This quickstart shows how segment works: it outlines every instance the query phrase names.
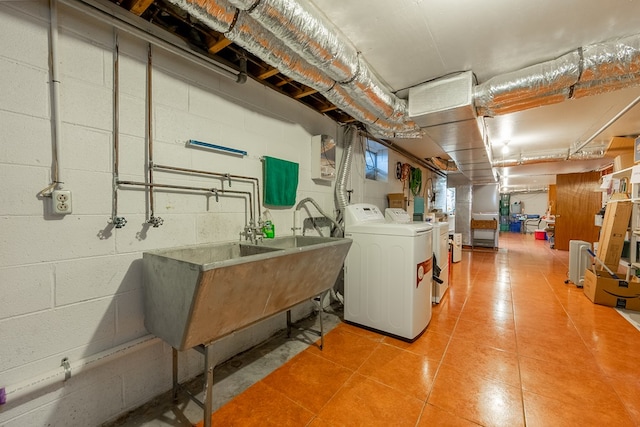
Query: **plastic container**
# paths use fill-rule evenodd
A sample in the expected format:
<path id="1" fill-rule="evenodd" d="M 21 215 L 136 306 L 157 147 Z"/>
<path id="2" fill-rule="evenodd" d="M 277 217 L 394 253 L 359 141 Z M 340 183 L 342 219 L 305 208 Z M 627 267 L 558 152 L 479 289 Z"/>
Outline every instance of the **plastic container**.
<path id="1" fill-rule="evenodd" d="M 545 230 L 535 230 L 534 232 L 535 240 L 546 240 L 547 238 L 547 234 Z"/>
<path id="2" fill-rule="evenodd" d="M 513 232 L 520 233 L 521 231 L 521 222 L 519 221 L 515 222 L 510 223 L 510 231 Z"/>
<path id="3" fill-rule="evenodd" d="M 266 238 L 274 238 L 275 236 L 275 225 L 269 220 L 267 220 L 264 224 L 262 228 L 263 233 Z"/>

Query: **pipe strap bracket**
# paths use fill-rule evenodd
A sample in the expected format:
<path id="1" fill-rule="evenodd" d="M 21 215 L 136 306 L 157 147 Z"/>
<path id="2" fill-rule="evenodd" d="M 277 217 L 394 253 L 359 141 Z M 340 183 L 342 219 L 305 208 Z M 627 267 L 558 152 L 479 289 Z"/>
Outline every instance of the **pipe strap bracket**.
<path id="1" fill-rule="evenodd" d="M 61 367 L 63 367 L 65 375 L 65 377 L 64 381 L 66 381 L 71 378 L 71 368 L 68 357 L 64 357 L 61 361 Z"/>

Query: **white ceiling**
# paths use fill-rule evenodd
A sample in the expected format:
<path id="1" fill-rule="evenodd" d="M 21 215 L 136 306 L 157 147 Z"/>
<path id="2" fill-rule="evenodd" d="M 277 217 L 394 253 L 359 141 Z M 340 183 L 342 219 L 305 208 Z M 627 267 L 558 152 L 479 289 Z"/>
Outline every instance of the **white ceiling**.
<path id="1" fill-rule="evenodd" d="M 443 1 L 439 0 L 312 0 L 313 4 L 350 40 L 381 80 L 402 99 L 407 97 L 407 88 L 460 71 L 471 70 L 480 84 L 493 77 L 553 59 L 583 46 L 640 33 L 640 0 L 540 0 L 536 1 L 494 0 L 479 2 L 472 0 Z M 587 140 L 640 95 L 640 88 L 631 88 L 485 119 L 489 141 L 497 146 L 493 151 L 494 161 L 502 158 L 502 142 L 508 140 L 508 152 L 504 158 L 543 153 L 567 152 L 578 144 Z M 553 162 L 497 169 L 501 176 L 509 176 L 509 185 L 516 184 L 519 189 L 537 189 L 555 182 L 555 174 L 594 170 L 611 163 L 611 159 Z M 640 134 L 640 106 L 636 106 L 596 137 L 587 147 L 606 145 L 612 136 L 635 136 Z M 449 157 L 436 141 L 425 137 L 420 140 L 393 140 L 397 144 L 420 158 L 438 156 Z"/>

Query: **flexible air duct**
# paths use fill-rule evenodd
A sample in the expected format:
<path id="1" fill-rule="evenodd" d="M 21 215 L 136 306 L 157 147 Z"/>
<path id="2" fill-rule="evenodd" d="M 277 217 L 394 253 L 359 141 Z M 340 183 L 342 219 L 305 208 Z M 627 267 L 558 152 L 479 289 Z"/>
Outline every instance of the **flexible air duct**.
<path id="1" fill-rule="evenodd" d="M 598 147 L 588 150 L 584 150 L 578 153 L 572 154 L 568 152 L 543 153 L 537 154 L 522 154 L 517 158 L 498 160 L 492 162 L 492 167 L 509 167 L 560 161 L 575 160 L 590 160 L 599 159 L 604 156 L 605 147 Z"/>
<path id="2" fill-rule="evenodd" d="M 336 202 L 338 210 L 341 214 L 349 203 L 347 187 L 347 182 L 351 173 L 351 167 L 353 155 L 353 151 L 357 141 L 358 136 L 358 132 L 355 126 L 351 126 L 345 134 L 345 147 L 343 151 L 343 155 L 337 177 L 335 189 Z"/>
<path id="3" fill-rule="evenodd" d="M 357 52 L 322 15 L 307 3 L 294 0 L 225 0 L 169 0 L 215 31 L 224 33 L 228 38 L 260 58 L 287 76 L 320 92 L 332 103 L 369 127 L 373 134 L 384 137 L 421 137 L 420 129 L 408 117 L 406 102 L 393 94 L 380 82 Z M 587 46 L 568 53 L 556 59 L 492 78 L 473 89 L 473 102 L 479 116 L 495 116 L 624 88 L 640 84 L 640 37 L 636 35 L 616 40 Z"/>
<path id="4" fill-rule="evenodd" d="M 243 0 L 228 0 L 242 10 L 246 11 L 257 21 L 270 31 L 280 40 L 310 64 L 324 71 L 329 77 L 337 82 L 354 98 L 366 104 L 374 113 L 393 123 L 401 124 L 407 121 L 406 102 L 392 94 L 374 75 L 353 46 L 349 43 L 339 38 L 337 29 L 323 18 L 321 14 L 308 4 L 303 5 L 294 0 L 250 1 Z"/>
<path id="5" fill-rule="evenodd" d="M 320 92 L 331 102 L 358 120 L 368 125 L 375 134 L 385 136 L 404 136 L 419 132 L 417 126 L 411 122 L 405 123 L 393 123 L 377 115 L 368 108 L 356 100 L 342 87 L 318 68 L 311 65 L 248 15 L 240 11 L 225 0 L 168 0 L 173 4 L 185 11 L 208 27 L 218 32 L 224 33 L 226 37 L 279 70 L 285 75 Z"/>
<path id="6" fill-rule="evenodd" d="M 640 81 L 640 35 L 634 35 L 612 41 L 590 45 L 571 52 L 556 59 L 492 78 L 474 88 L 474 101 L 478 115 L 495 116 L 561 102 L 571 99 L 594 95 L 639 85 Z"/>

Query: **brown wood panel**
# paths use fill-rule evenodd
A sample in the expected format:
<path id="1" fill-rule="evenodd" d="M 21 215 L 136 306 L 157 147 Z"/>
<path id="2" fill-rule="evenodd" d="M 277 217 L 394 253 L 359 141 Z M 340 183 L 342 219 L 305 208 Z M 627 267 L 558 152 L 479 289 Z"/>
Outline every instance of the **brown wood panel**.
<path id="1" fill-rule="evenodd" d="M 556 207 L 555 248 L 559 250 L 569 250 L 569 240 L 583 240 L 592 243 L 598 241 L 599 228 L 594 225 L 594 215 L 601 209 L 602 199 L 602 194 L 596 191 L 600 177 L 600 172 L 581 173 L 556 175 Z"/>

